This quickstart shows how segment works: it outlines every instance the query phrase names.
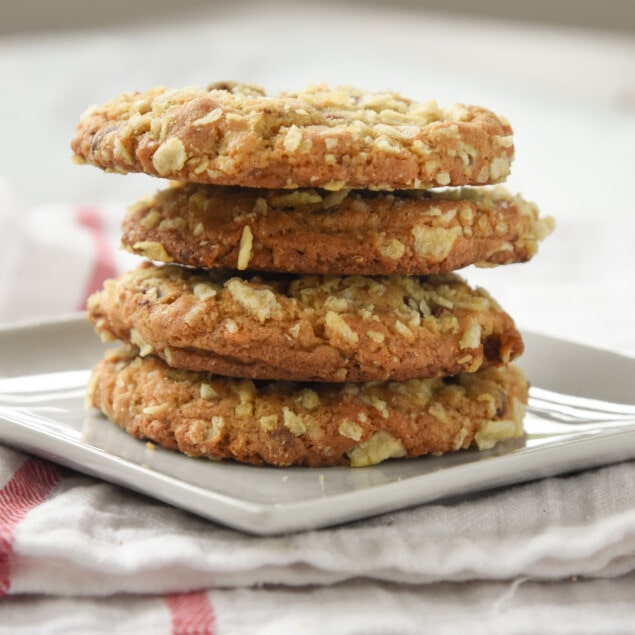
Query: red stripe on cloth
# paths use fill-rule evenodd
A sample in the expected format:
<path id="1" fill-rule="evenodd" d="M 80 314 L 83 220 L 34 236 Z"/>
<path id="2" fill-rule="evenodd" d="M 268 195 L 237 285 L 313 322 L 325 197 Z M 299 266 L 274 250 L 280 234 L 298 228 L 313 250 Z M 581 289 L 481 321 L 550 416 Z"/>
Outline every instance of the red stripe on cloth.
<path id="1" fill-rule="evenodd" d="M 77 210 L 76 219 L 79 225 L 87 229 L 91 234 L 94 256 L 91 272 L 86 286 L 78 307 L 79 310 L 84 310 L 89 296 L 93 293 L 101 289 L 104 281 L 109 278 L 115 277 L 117 271 L 114 257 L 107 239 L 105 227 L 97 208 L 89 207 L 82 207 Z"/>
<path id="2" fill-rule="evenodd" d="M 196 592 L 191 593 L 166 595 L 164 601 L 171 613 L 172 625 L 172 635 L 216 635 L 216 617 L 206 592 Z"/>
<path id="3" fill-rule="evenodd" d="M 13 553 L 13 546 L 16 528 L 27 513 L 44 501 L 63 476 L 63 471 L 58 467 L 48 462 L 33 458 L 28 458 L 0 491 L 0 597 L 9 593 L 11 586 L 11 568 Z"/>

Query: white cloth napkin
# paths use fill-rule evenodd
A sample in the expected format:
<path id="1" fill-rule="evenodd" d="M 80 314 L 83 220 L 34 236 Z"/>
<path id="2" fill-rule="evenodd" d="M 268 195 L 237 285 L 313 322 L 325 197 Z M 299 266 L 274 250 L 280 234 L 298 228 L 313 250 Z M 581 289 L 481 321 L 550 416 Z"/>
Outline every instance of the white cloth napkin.
<path id="1" fill-rule="evenodd" d="M 288 633 L 495 633 L 563 633 L 628 632 L 634 622 L 632 599 L 635 588 L 635 462 L 629 462 L 488 492 L 462 499 L 426 505 L 333 528 L 273 538 L 256 538 L 215 524 L 141 496 L 0 445 L 0 597 L 0 633 L 78 633 L 119 632 L 251 634 Z M 117 249 L 123 206 L 59 206 L 0 215 L 2 245 L 0 315 L 4 322 L 53 316 L 80 308 L 104 276 L 135 265 L 139 260 Z"/>
<path id="2" fill-rule="evenodd" d="M 19 460 L 13 451 L 3 448 L 0 463 L 4 471 L 17 463 L 17 469 L 3 491 L 20 486 L 29 499 L 12 500 L 4 493 L 3 501 L 9 510 L 25 514 L 15 526 L 9 592 L 69 595 L 103 595 L 117 593 L 162 593 L 214 587 L 233 587 L 272 584 L 292 585 L 330 584 L 358 577 L 411 584 L 486 579 L 502 580 L 515 578 L 560 579 L 575 576 L 617 576 L 635 570 L 635 471 L 629 462 L 580 474 L 512 487 L 451 503 L 426 505 L 332 528 L 277 537 L 258 538 L 211 523 L 112 486 L 63 470 L 36 459 Z"/>
<path id="3" fill-rule="evenodd" d="M 577 474 L 508 488 L 463 500 L 419 507 L 329 529 L 271 538 L 255 538 L 197 518 L 154 501 L 5 448 L 0 448 L 0 546 L 0 583 L 7 596 L 0 604 L 0 633 L 33 633 L 34 618 L 46 633 L 99 632 L 105 622 L 113 625 L 113 632 L 246 633 L 421 633 L 425 624 L 438 633 L 471 632 L 546 633 L 628 632 L 633 620 L 632 594 L 635 589 L 635 464 L 625 463 Z"/>

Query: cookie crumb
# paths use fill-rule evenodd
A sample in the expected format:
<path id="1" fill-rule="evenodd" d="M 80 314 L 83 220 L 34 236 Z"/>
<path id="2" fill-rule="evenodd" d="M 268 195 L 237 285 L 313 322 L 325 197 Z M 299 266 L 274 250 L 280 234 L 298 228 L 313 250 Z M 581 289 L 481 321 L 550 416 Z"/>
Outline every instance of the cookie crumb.
<path id="1" fill-rule="evenodd" d="M 237 264 L 237 270 L 246 270 L 252 255 L 253 239 L 253 234 L 250 225 L 245 225 L 242 231 L 239 246 L 239 252 Z"/>
<path id="2" fill-rule="evenodd" d="M 350 461 L 351 467 L 363 467 L 377 464 L 390 458 L 399 458 L 406 455 L 406 451 L 401 440 L 397 439 L 384 431 L 379 431 L 372 436 L 369 440 L 354 447 L 348 454 Z"/>
<path id="3" fill-rule="evenodd" d="M 155 152 L 152 158 L 152 164 L 160 176 L 163 176 L 180 171 L 185 164 L 187 156 L 183 142 L 177 137 L 171 137 L 162 143 Z"/>

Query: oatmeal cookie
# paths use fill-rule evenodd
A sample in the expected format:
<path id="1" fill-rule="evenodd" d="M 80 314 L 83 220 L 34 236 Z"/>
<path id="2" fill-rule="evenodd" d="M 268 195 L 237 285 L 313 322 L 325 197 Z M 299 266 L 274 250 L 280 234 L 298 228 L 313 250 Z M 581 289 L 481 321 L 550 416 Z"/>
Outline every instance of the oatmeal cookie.
<path id="1" fill-rule="evenodd" d="M 351 384 L 275 382 L 243 380 L 173 369 L 154 356 L 138 357 L 133 349 L 124 348 L 109 351 L 93 372 L 87 397 L 88 406 L 97 408 L 132 435 L 193 456 L 227 459 L 253 464 L 325 466 L 344 464 L 368 466 L 388 459 L 454 451 L 474 446 L 482 450 L 491 448 L 499 441 L 523 436 L 522 422 L 527 396 L 527 383 L 521 371 L 513 365 L 499 368 L 489 368 L 448 378 Z"/>
<path id="2" fill-rule="evenodd" d="M 209 268 L 218 267 L 299 273 L 355 275 L 428 274 L 452 271 L 471 264 L 496 265 L 527 261 L 537 252 L 538 244 L 552 229 L 553 219 L 540 217 L 537 207 L 502 188 L 464 188 L 436 191 L 371 192 L 362 190 L 331 192 L 315 189 L 275 190 L 183 184 L 166 189 L 130 207 L 123 224 L 123 245 L 130 251 L 157 261 Z"/>
<path id="3" fill-rule="evenodd" d="M 484 290 L 473 290 L 454 273 L 419 278 L 407 276 L 376 277 L 304 276 L 247 273 L 241 276 L 234 271 L 194 270 L 180 266 L 145 263 L 137 269 L 105 283 L 103 290 L 89 298 L 88 317 L 105 340 L 120 339 L 138 346 L 142 357 L 154 352 L 173 367 L 245 378 L 308 381 L 365 381 L 443 376 L 508 362 L 523 351 L 522 339 L 512 320 Z"/>
<path id="4" fill-rule="evenodd" d="M 366 92 L 349 87 L 312 86 L 297 92 L 266 95 L 261 88 L 243 84 L 215 84 L 205 89 L 197 87 L 178 89 L 155 88 L 143 93 L 126 93 L 101 106 L 92 107 L 81 118 L 71 145 L 76 160 L 117 172 L 138 172 L 187 182 L 269 188 L 318 187 L 336 191 L 343 188 L 390 189 L 475 185 L 502 182 L 508 174 L 514 151 L 512 129 L 506 121 L 483 107 L 458 105 L 440 109 L 434 101 L 416 102 L 391 92 Z"/>

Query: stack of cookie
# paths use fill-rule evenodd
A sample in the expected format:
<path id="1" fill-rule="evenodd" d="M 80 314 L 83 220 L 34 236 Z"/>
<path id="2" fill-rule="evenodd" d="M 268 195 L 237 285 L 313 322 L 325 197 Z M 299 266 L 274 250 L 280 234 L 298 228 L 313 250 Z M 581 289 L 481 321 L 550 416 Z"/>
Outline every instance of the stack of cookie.
<path id="1" fill-rule="evenodd" d="M 122 96 L 83 115 L 72 145 L 77 160 L 118 172 L 141 172 L 172 180 L 167 188 L 131 207 L 123 224 L 123 246 L 147 259 L 135 270 L 107 283 L 89 302 L 89 317 L 104 340 L 122 340 L 126 347 L 110 350 L 93 372 L 88 401 L 133 435 L 191 455 L 281 466 L 371 465 L 386 459 L 454 451 L 475 445 L 482 449 L 521 435 L 528 383 L 513 362 L 524 346 L 513 321 L 484 290 L 472 289 L 452 271 L 471 264 L 498 265 L 529 260 L 552 227 L 550 219 L 541 219 L 535 206 L 499 187 L 484 187 L 505 179 L 514 152 L 510 125 L 484 108 L 463 106 L 440 109 L 434 102 L 416 103 L 398 95 L 320 86 L 270 97 L 259 88 L 242 84 L 221 84 L 204 89 L 154 90 Z"/>

